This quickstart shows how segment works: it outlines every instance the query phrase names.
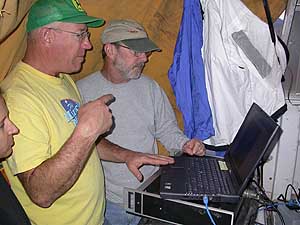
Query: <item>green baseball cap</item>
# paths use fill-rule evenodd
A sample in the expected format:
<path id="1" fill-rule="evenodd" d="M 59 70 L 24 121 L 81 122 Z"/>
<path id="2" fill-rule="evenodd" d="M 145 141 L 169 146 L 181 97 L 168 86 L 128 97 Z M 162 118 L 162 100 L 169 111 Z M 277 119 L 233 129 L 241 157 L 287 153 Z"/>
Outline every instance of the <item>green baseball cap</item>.
<path id="1" fill-rule="evenodd" d="M 85 24 L 89 27 L 98 27 L 104 24 L 104 20 L 100 18 L 89 16 L 87 14 L 81 6 L 78 0 L 38 0 L 31 8 L 29 12 L 26 30 L 29 32 L 33 30 L 48 24 L 55 22 L 61 22 L 81 24 Z"/>

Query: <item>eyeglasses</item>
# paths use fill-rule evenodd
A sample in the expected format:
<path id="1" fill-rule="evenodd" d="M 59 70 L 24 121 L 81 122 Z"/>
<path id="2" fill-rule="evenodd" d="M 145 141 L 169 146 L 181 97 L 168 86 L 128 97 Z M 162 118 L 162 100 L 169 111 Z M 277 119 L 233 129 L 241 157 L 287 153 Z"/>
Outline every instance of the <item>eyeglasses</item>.
<path id="1" fill-rule="evenodd" d="M 79 33 L 70 31 L 64 30 L 57 28 L 52 28 L 48 27 L 48 29 L 53 29 L 51 30 L 59 31 L 71 34 L 78 38 L 79 41 L 82 41 L 87 38 L 89 39 L 90 37 L 90 32 L 88 31 L 83 31 Z"/>
<path id="2" fill-rule="evenodd" d="M 115 45 L 125 48 L 130 50 L 130 52 L 132 52 L 135 57 L 140 57 L 144 54 L 148 57 L 152 54 L 151 50 L 150 52 L 137 52 L 131 49 L 127 46 L 121 44 L 115 43 Z"/>

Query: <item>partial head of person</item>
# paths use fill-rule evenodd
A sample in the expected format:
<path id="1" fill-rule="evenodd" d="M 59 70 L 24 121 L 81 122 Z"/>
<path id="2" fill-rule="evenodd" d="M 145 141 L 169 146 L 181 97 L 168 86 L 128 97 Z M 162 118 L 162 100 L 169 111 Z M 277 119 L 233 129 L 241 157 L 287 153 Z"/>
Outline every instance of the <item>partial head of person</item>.
<path id="1" fill-rule="evenodd" d="M 103 56 L 105 62 L 104 66 L 104 70 L 108 69 L 107 67 L 114 67 L 113 69 L 117 70 L 122 77 L 125 82 L 131 79 L 135 79 L 139 78 L 144 67 L 149 57 L 153 51 L 161 51 L 160 49 L 149 37 L 143 26 L 136 21 L 126 19 L 128 20 L 113 20 L 108 23 L 103 32 L 101 36 L 101 40 L 103 44 L 102 56 Z"/>
<path id="2" fill-rule="evenodd" d="M 9 118 L 8 110 L 3 97 L 0 94 L 0 158 L 1 160 L 11 155 L 12 151 L 12 146 L 14 145 L 14 141 L 13 136 L 17 134 L 19 131 L 18 129 Z"/>
<path id="3" fill-rule="evenodd" d="M 41 71 L 50 75 L 57 75 L 61 72 L 66 73 L 72 73 L 77 72 L 80 70 L 85 58 L 86 51 L 92 48 L 89 38 L 90 34 L 87 27 L 98 27 L 104 24 L 104 19 L 93 17 L 88 15 L 81 6 L 78 0 L 38 0 L 31 8 L 28 15 L 26 30 L 28 34 L 28 45 L 24 61 L 36 66 Z"/>

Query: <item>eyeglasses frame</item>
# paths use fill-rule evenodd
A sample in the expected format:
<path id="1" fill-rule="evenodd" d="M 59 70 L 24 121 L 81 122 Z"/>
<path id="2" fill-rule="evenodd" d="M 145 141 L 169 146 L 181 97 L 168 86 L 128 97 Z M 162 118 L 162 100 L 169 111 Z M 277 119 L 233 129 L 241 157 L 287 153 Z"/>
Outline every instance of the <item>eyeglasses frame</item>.
<path id="1" fill-rule="evenodd" d="M 90 32 L 88 30 L 80 32 L 81 33 L 71 31 L 65 30 L 59 28 L 47 27 L 47 28 L 55 31 L 59 31 L 71 34 L 78 38 L 79 41 L 83 41 L 86 38 L 88 38 L 89 40 L 90 36 Z"/>
<path id="2" fill-rule="evenodd" d="M 132 49 L 120 42 L 115 42 L 117 43 L 111 43 L 114 45 L 118 46 L 131 50 L 131 51 L 135 57 L 138 57 L 136 58 L 143 56 L 141 55 L 145 54 L 147 58 L 148 57 L 152 54 L 152 51 L 146 52 L 138 52 Z"/>

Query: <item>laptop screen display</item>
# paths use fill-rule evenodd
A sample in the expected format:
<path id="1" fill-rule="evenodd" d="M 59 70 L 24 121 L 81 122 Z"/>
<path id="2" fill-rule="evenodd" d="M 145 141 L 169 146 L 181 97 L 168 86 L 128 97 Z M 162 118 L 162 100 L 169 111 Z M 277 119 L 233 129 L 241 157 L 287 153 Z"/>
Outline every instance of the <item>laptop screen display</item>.
<path id="1" fill-rule="evenodd" d="M 282 132 L 280 128 L 276 122 L 270 117 L 260 108 L 254 103 L 250 109 L 251 113 L 248 113 L 245 119 L 232 143 L 230 147 L 230 151 L 228 153 L 228 159 L 237 178 L 238 183 L 241 189 L 246 184 L 253 174 L 256 167 L 253 166 L 253 162 L 257 162 L 259 164 L 265 153 L 270 153 L 272 149 L 268 150 L 267 148 L 272 148 L 275 146 L 271 143 L 276 143 L 278 139 L 275 142 L 271 141 L 276 133 Z M 277 135 L 279 139 L 280 135 Z"/>

